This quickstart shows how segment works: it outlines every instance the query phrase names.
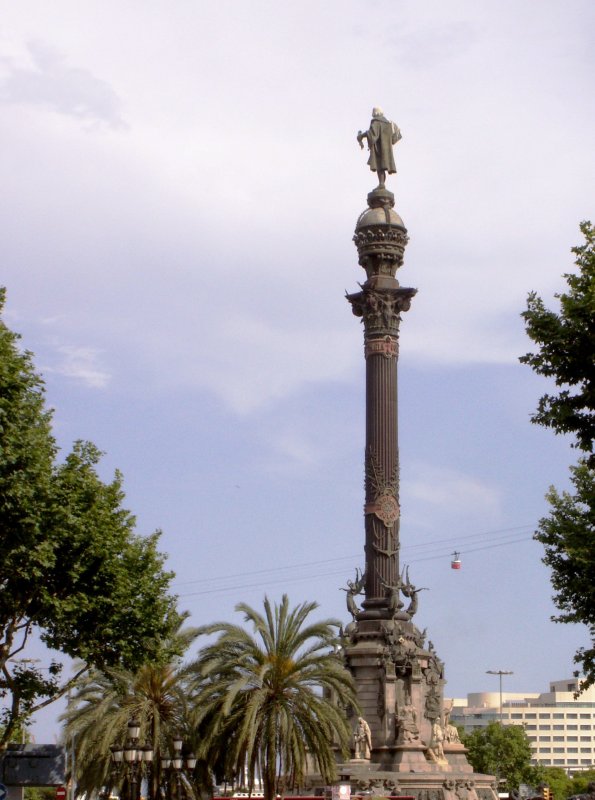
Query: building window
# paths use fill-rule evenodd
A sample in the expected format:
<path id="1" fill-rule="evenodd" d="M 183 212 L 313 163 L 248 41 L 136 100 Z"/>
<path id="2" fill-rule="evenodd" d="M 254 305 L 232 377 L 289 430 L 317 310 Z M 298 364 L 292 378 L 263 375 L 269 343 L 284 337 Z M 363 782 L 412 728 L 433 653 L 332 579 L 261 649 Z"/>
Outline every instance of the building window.
<path id="1" fill-rule="evenodd" d="M 578 748 L 574 747 L 569 747 L 571 748 L 567 748 L 567 752 L 570 753 L 578 753 Z"/>
<path id="2" fill-rule="evenodd" d="M 520 713 L 514 713 L 510 714 L 510 716 L 511 719 L 522 719 L 523 717 L 524 716 Z"/>
<path id="3" fill-rule="evenodd" d="M 554 747 L 553 750 L 554 753 L 564 753 L 564 748 L 562 747 Z"/>
<path id="4" fill-rule="evenodd" d="M 567 730 L 573 730 L 573 731 L 578 729 L 578 726 L 575 724 L 568 724 L 567 726 Z"/>
<path id="5" fill-rule="evenodd" d="M 551 730 L 551 726 L 549 724 L 539 725 L 540 730 L 547 731 Z"/>
<path id="6" fill-rule="evenodd" d="M 549 713 L 540 713 L 539 716 L 540 719 L 549 719 L 551 718 L 551 714 Z"/>
<path id="7" fill-rule="evenodd" d="M 570 765 L 578 765 L 578 759 L 568 759 L 568 762 L 566 762 Z"/>
<path id="8" fill-rule="evenodd" d="M 591 752 L 591 748 L 589 747 L 581 747 L 580 750 L 581 753 L 584 753 Z"/>
<path id="9" fill-rule="evenodd" d="M 537 725 L 525 725 L 525 730 L 537 730 Z"/>
<path id="10" fill-rule="evenodd" d="M 565 716 L 563 713 L 554 713 L 553 716 L 554 719 L 564 719 L 564 715 Z"/>
<path id="11" fill-rule="evenodd" d="M 580 713 L 580 718 L 583 719 L 589 719 L 591 718 L 591 714 L 589 713 Z"/>
<path id="12" fill-rule="evenodd" d="M 565 763 L 564 759 L 553 759 L 553 764 L 556 765 L 562 765 Z"/>
<path id="13" fill-rule="evenodd" d="M 525 719 L 536 719 L 537 717 L 538 716 L 534 713 L 526 713 L 525 715 Z"/>
<path id="14" fill-rule="evenodd" d="M 591 764 L 591 760 L 589 759 L 581 759 L 581 764 L 584 765 L 589 765 Z"/>
<path id="15" fill-rule="evenodd" d="M 539 750 L 540 753 L 551 753 L 551 748 L 549 747 L 540 747 Z"/>
<path id="16" fill-rule="evenodd" d="M 578 741 L 578 737 L 576 736 L 567 736 L 567 741 L 570 742 L 576 742 Z M 588 737 L 583 737 L 586 738 Z"/>
<path id="17" fill-rule="evenodd" d="M 553 725 L 553 730 L 564 730 L 564 725 L 560 724 L 557 724 Z"/>
<path id="18" fill-rule="evenodd" d="M 554 742 L 562 742 L 564 741 L 564 737 L 562 736 L 554 736 L 553 739 Z"/>
<path id="19" fill-rule="evenodd" d="M 544 741 L 549 742 L 551 741 L 551 737 L 549 736 L 539 736 L 539 741 Z"/>
<path id="20" fill-rule="evenodd" d="M 567 713 L 566 718 L 569 719 L 577 719 L 577 714 L 575 713 Z"/>

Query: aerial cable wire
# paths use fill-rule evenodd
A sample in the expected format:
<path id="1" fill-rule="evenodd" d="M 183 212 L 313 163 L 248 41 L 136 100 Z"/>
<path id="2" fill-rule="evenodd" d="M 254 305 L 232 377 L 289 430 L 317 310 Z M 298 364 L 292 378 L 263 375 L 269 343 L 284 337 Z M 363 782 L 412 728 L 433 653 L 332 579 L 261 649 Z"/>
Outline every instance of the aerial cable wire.
<path id="1" fill-rule="evenodd" d="M 344 575 L 343 569 L 328 571 L 315 574 L 295 575 L 275 578 L 274 576 L 267 578 L 267 585 L 287 584 L 318 580 L 316 579 Z M 262 580 L 256 583 L 238 584 L 213 587 L 193 592 L 187 592 L 179 594 L 179 598 L 185 598 L 210 594 L 235 592 L 242 589 L 263 588 Z M 300 566 L 313 566 L 336 562 L 338 559 L 328 559 L 320 562 L 304 562 L 303 564 L 257 571 L 225 576 L 218 578 L 206 579 L 213 581 L 217 580 L 224 581 L 234 578 L 250 575 L 280 572 L 281 570 L 294 569 Z M 459 552 L 464 555 L 528 541 L 532 541 L 532 537 L 523 537 L 511 541 L 499 542 L 476 547 L 471 547 Z M 433 560 L 446 559 L 452 554 L 448 550 L 428 556 L 418 556 L 408 560 L 408 563 L 414 563 Z M 204 579 L 197 581 L 204 583 Z"/>
<path id="2" fill-rule="evenodd" d="M 361 557 L 360 553 L 326 559 L 321 559 L 305 562 L 300 562 L 287 565 L 247 571 L 208 578 L 203 577 L 185 581 L 175 582 L 175 586 L 186 586 L 190 584 L 239 578 L 249 575 L 262 575 L 272 572 L 278 572 L 284 570 L 291 570 L 324 564 L 337 563 L 345 561 L 353 562 Z M 407 544 L 402 547 L 402 552 L 407 553 L 411 550 L 430 547 L 436 544 L 444 543 L 446 548 L 450 550 L 461 542 L 476 538 L 489 536 L 493 538 L 497 534 L 506 534 L 510 535 L 519 530 L 534 528 L 535 524 L 530 524 L 488 531 L 456 537 L 431 540 L 416 544 Z M 412 562 L 418 560 L 427 560 L 442 557 L 440 555 L 426 557 L 422 559 L 419 557 L 411 559 Z M 521 540 L 516 540 L 509 543 L 514 543 Z M 504 538 L 498 535 L 498 539 Z M 466 552 L 472 552 L 468 548 Z"/>

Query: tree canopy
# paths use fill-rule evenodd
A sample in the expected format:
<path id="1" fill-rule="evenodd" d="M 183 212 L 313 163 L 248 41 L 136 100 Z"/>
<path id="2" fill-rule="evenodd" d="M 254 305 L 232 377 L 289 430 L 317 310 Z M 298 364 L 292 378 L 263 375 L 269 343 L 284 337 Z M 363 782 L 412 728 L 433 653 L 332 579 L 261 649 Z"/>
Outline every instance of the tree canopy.
<path id="1" fill-rule="evenodd" d="M 516 791 L 521 783 L 536 784 L 539 777 L 538 771 L 531 764 L 531 745 L 525 730 L 520 726 L 503 726 L 498 722 L 490 722 L 487 727 L 480 728 L 469 734 L 464 735 L 463 742 L 468 749 L 468 759 L 476 772 L 493 775 L 500 781 L 504 781 L 504 791 Z"/>
<path id="2" fill-rule="evenodd" d="M 301 784 L 309 755 L 327 783 L 336 777 L 335 747 L 347 755 L 352 732 L 344 711 L 345 705 L 357 706 L 353 680 L 335 651 L 337 621 L 331 620 L 308 623 L 308 617 L 317 607 L 317 603 L 303 603 L 292 609 L 285 594 L 279 606 L 264 599 L 264 616 L 243 602 L 236 607 L 253 629 L 253 633 L 240 626 L 224 622 L 218 622 L 200 629 L 203 634 L 219 634 L 215 642 L 203 648 L 195 665 L 197 723 L 202 733 L 203 752 L 209 753 L 211 764 L 219 758 L 228 775 L 240 771 L 247 765 L 251 786 L 257 771 L 263 776 L 265 800 L 271 800 L 285 788 Z"/>
<path id="3" fill-rule="evenodd" d="M 75 782 L 79 794 L 95 795 L 105 787 L 116 788 L 116 784 L 122 782 L 122 776 L 113 775 L 109 749 L 115 745 L 122 745 L 126 739 L 128 722 L 133 719 L 138 722 L 140 729 L 140 741 L 150 745 L 153 750 L 152 790 L 149 796 L 158 797 L 163 780 L 161 760 L 173 754 L 172 742 L 178 736 L 183 737 L 185 747 L 196 749 L 195 732 L 192 722 L 193 706 L 188 677 L 189 668 L 178 655 L 166 663 L 145 663 L 136 672 L 118 668 L 109 668 L 104 671 L 93 669 L 78 683 L 76 692 L 70 698 L 67 710 L 62 718 L 65 722 L 64 738 L 74 743 L 76 771 Z M 170 652 L 185 653 L 198 634 L 195 628 L 184 628 L 175 631 L 168 643 Z"/>
<path id="4" fill-rule="evenodd" d="M 550 507 L 549 516 L 542 518 L 535 536 L 545 547 L 544 563 L 551 569 L 555 603 L 560 612 L 555 621 L 587 624 L 592 646 L 578 650 L 575 656 L 576 663 L 580 664 L 585 677 L 581 684 L 584 689 L 595 682 L 595 455 L 593 448 L 595 421 L 595 230 L 591 223 L 585 222 L 580 225 L 586 241 L 583 245 L 573 248 L 578 272 L 565 275 L 569 291 L 556 296 L 560 302 L 560 312 L 550 311 L 534 292 L 529 295 L 527 309 L 523 314 L 528 335 L 539 347 L 538 352 L 526 354 L 520 360 L 531 367 L 536 373 L 553 379 L 560 391 L 556 394 L 546 394 L 540 400 L 533 421 L 561 433 L 573 435 L 572 445 L 584 454 L 571 469 L 572 491 L 559 491 L 551 486 L 547 496 Z"/>
<path id="5" fill-rule="evenodd" d="M 148 659 L 160 657 L 162 644 L 179 620 L 175 599 L 168 591 L 173 574 L 164 570 L 164 557 L 158 550 L 159 532 L 146 537 L 135 534 L 135 518 L 123 506 L 122 476 L 117 472 L 112 481 L 104 484 L 97 472 L 101 452 L 91 443 L 78 441 L 62 461 L 58 461 L 58 448 L 51 430 L 51 412 L 45 408 L 44 383 L 33 367 L 32 354 L 19 348 L 19 337 L 0 320 L 0 534 L 2 545 L 0 572 L 0 696 L 9 699 L 3 714 L 0 746 L 10 740 L 16 726 L 41 705 L 45 705 L 64 691 L 65 684 L 60 682 L 61 663 L 53 660 L 45 677 L 38 668 L 21 659 L 34 630 L 48 647 L 84 661 L 84 666 L 135 668 Z M 5 292 L 0 293 L 1 314 Z"/>
<path id="6" fill-rule="evenodd" d="M 573 781 L 568 775 L 565 769 L 561 767 L 543 767 L 541 778 L 542 782 L 549 787 L 553 795 L 554 800 L 564 800 L 575 793 L 573 786 Z"/>
<path id="7" fill-rule="evenodd" d="M 539 401 L 537 412 L 531 417 L 534 423 L 552 428 L 556 433 L 572 434 L 575 438 L 573 445 L 588 454 L 587 460 L 591 467 L 595 467 L 595 455 L 593 451 L 595 430 L 595 229 L 589 221 L 580 225 L 586 243 L 571 249 L 576 256 L 577 272 L 564 274 L 569 291 L 555 295 L 560 304 L 559 312 L 547 309 L 542 299 L 534 292 L 529 293 L 526 311 L 522 313 L 528 336 L 539 347 L 536 353 L 528 353 L 520 358 L 521 363 L 528 364 L 537 374 L 552 378 L 560 391 L 556 394 L 544 394 Z"/>
<path id="8" fill-rule="evenodd" d="M 543 544 L 545 549 L 544 562 L 551 570 L 551 579 L 554 590 L 554 602 L 561 613 L 554 617 L 554 621 L 587 624 L 591 639 L 591 646 L 582 648 L 575 654 L 575 662 L 581 665 L 584 678 L 580 684 L 583 689 L 595 683 L 595 471 L 584 461 L 571 468 L 571 480 L 574 492 L 563 491 L 559 492 L 552 486 L 546 496 L 550 506 L 549 516 L 541 518 L 535 538 Z"/>

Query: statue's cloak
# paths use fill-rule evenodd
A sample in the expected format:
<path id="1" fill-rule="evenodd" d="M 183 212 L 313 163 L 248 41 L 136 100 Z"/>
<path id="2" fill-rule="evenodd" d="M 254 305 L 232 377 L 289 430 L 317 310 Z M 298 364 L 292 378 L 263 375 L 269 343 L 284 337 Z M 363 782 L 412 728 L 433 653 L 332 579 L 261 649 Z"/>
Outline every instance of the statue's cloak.
<path id="1" fill-rule="evenodd" d="M 367 135 L 370 152 L 368 163 L 372 171 L 385 171 L 391 174 L 395 173 L 396 169 L 393 152 L 393 146 L 401 137 L 398 127 L 384 117 L 376 117 L 371 120 L 370 128 Z"/>

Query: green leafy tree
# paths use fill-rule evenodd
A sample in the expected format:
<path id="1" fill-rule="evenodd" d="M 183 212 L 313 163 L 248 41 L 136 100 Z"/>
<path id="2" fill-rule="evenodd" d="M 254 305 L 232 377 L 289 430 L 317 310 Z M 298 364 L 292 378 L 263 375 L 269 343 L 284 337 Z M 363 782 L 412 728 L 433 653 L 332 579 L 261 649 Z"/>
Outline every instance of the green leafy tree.
<path id="1" fill-rule="evenodd" d="M 572 786 L 572 780 L 568 776 L 565 770 L 560 767 L 544 767 L 542 780 L 551 790 L 555 800 L 564 800 L 574 793 Z"/>
<path id="2" fill-rule="evenodd" d="M 575 655 L 575 662 L 580 665 L 585 678 L 580 685 L 583 689 L 595 683 L 595 457 L 593 449 L 595 426 L 595 231 L 591 223 L 585 222 L 580 225 L 586 243 L 574 249 L 578 272 L 565 275 L 569 288 L 567 292 L 557 295 L 560 302 L 560 312 L 549 311 L 535 293 L 529 294 L 527 310 L 523 314 L 528 335 L 538 346 L 538 352 L 526 354 L 519 360 L 531 366 L 536 373 L 553 379 L 560 391 L 556 394 L 546 394 L 540 399 L 537 412 L 532 418 L 534 422 L 552 428 L 555 432 L 574 435 L 573 445 L 585 454 L 571 470 L 572 492 L 559 492 L 551 486 L 547 498 L 551 508 L 549 516 L 541 519 L 535 538 L 545 546 L 544 563 L 551 568 L 555 604 L 561 613 L 553 619 L 560 622 L 582 623 L 588 626 L 591 640 L 590 647 L 581 648 Z"/>
<path id="3" fill-rule="evenodd" d="M 247 766 L 251 787 L 258 772 L 262 776 L 265 800 L 272 800 L 278 791 L 303 781 L 308 756 L 313 760 L 326 783 L 334 780 L 336 773 L 334 741 L 344 756 L 348 753 L 351 733 L 344 709 L 348 705 L 357 706 L 353 680 L 334 650 L 338 621 L 326 620 L 307 624 L 307 618 L 317 607 L 317 603 L 303 603 L 290 610 L 288 597 L 284 595 L 280 604 L 272 606 L 267 597 L 264 601 L 264 616 L 242 602 L 236 608 L 253 628 L 253 634 L 241 626 L 220 622 L 203 627 L 201 633 L 218 635 L 218 639 L 200 652 L 195 667 L 197 678 L 196 710 L 198 723 L 203 733 L 203 751 L 213 763 L 218 759 L 223 761 L 228 774 L 239 773 Z"/>
<path id="4" fill-rule="evenodd" d="M 550 506 L 549 516 L 542 518 L 535 536 L 545 547 L 544 563 L 551 568 L 552 585 L 555 591 L 554 602 L 561 613 L 554 617 L 555 621 L 587 624 L 590 634 L 591 646 L 579 649 L 574 658 L 576 663 L 580 664 L 584 677 L 580 687 L 586 688 L 595 682 L 595 470 L 582 460 L 577 466 L 571 467 L 571 479 L 574 492 L 559 492 L 552 486 L 546 496 Z"/>
<path id="5" fill-rule="evenodd" d="M 134 532 L 135 519 L 123 506 L 122 477 L 118 472 L 110 483 L 104 483 L 96 473 L 101 454 L 92 444 L 79 442 L 60 464 L 57 460 L 58 449 L 51 431 L 51 413 L 45 407 L 43 379 L 34 370 L 31 354 L 18 348 L 19 337 L 0 320 L 0 533 L 2 549 L 0 572 L 0 696 L 6 701 L 1 720 L 0 749 L 33 712 L 62 694 L 77 677 L 61 681 L 61 664 L 54 659 L 46 673 L 23 657 L 34 630 L 48 647 L 83 661 L 82 672 L 90 666 L 133 668 L 149 658 L 159 657 L 164 639 L 178 622 L 174 598 L 168 593 L 172 574 L 164 570 L 164 557 L 157 549 L 159 533 L 143 538 Z M 0 313 L 5 295 L 0 291 Z"/>
<path id="6" fill-rule="evenodd" d="M 109 749 L 115 745 L 122 745 L 126 739 L 128 722 L 133 719 L 139 722 L 141 742 L 153 748 L 152 797 L 157 797 L 157 787 L 162 784 L 161 759 L 172 753 L 172 740 L 179 735 L 183 738 L 186 746 L 192 749 L 196 746 L 194 729 L 191 723 L 192 699 L 188 684 L 188 668 L 179 656 L 166 663 L 147 663 L 134 672 L 116 668 L 107 668 L 104 672 L 94 669 L 81 680 L 76 692 L 71 696 L 65 715 L 64 740 L 74 742 L 76 771 L 75 776 L 78 794 L 95 795 L 104 787 L 121 783 L 122 776 L 113 775 Z M 185 653 L 198 634 L 197 629 L 188 628 L 176 631 L 168 643 L 168 651 Z"/>
<path id="7" fill-rule="evenodd" d="M 595 229 L 591 223 L 585 221 L 580 225 L 586 244 L 573 248 L 578 272 L 564 275 L 569 287 L 567 292 L 556 295 L 560 303 L 560 312 L 549 310 L 535 292 L 529 293 L 526 310 L 522 315 L 525 321 L 527 334 L 538 347 L 537 353 L 529 353 L 520 358 L 521 363 L 527 364 L 538 374 L 552 379 L 559 390 L 556 394 L 546 394 L 540 399 L 537 411 L 532 417 L 532 422 L 551 428 L 557 433 L 572 434 L 575 438 L 573 445 L 588 454 L 587 460 L 591 467 L 595 467 L 593 444 L 595 433 L 595 372 L 593 358 L 595 351 Z"/>
<path id="8" fill-rule="evenodd" d="M 595 782 L 595 769 L 591 769 L 575 773 L 572 778 L 570 785 L 569 794 L 568 796 L 587 793 L 589 784 Z"/>
<path id="9" fill-rule="evenodd" d="M 24 800 L 55 800 L 56 790 L 54 787 L 25 787 L 23 791 L 23 796 Z"/>
<path id="10" fill-rule="evenodd" d="M 532 754 L 530 741 L 524 729 L 520 726 L 503 726 L 498 722 L 492 722 L 486 727 L 480 728 L 464 736 L 463 742 L 468 749 L 468 759 L 476 772 L 493 775 L 500 781 L 504 781 L 504 791 L 516 791 L 521 783 L 536 785 L 541 777 L 540 771 L 531 765 Z"/>

